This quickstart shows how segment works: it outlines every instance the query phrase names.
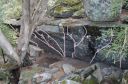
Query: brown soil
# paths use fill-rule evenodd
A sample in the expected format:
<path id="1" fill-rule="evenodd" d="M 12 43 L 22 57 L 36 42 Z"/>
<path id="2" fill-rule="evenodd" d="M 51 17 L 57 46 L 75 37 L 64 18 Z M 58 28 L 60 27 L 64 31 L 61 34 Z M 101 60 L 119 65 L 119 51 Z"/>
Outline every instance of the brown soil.
<path id="1" fill-rule="evenodd" d="M 86 67 L 90 65 L 89 62 L 86 62 L 71 58 L 65 57 L 65 58 L 55 55 L 43 53 L 44 54 L 42 54 L 37 58 L 35 63 L 38 64 L 40 65 L 38 66 L 48 66 L 52 64 L 53 65 L 59 66 L 60 65 L 65 64 L 69 64 L 77 68 L 81 68 Z"/>

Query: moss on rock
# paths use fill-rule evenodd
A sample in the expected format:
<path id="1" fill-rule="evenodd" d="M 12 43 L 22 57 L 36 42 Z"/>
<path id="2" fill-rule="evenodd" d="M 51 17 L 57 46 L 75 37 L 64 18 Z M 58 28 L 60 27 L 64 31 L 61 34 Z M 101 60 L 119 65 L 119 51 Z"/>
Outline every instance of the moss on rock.
<path id="1" fill-rule="evenodd" d="M 49 5 L 50 8 L 48 8 L 52 10 L 49 10 L 50 15 L 54 17 L 71 17 L 73 14 L 74 13 L 77 11 L 81 10 L 83 7 L 81 0 L 55 0 L 54 4 L 53 2 L 54 5 L 50 4 Z"/>

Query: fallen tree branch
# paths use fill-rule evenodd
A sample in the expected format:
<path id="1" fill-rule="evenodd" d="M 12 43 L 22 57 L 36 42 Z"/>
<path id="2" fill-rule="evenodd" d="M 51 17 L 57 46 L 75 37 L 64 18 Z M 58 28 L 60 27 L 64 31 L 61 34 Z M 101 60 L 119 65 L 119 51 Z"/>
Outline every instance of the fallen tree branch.
<path id="1" fill-rule="evenodd" d="M 0 46 L 7 55 L 12 61 L 13 62 L 17 64 L 18 65 L 20 65 L 20 59 L 16 52 L 13 48 L 12 46 L 6 38 L 1 31 L 0 29 L 0 37 L 1 41 L 0 42 Z"/>

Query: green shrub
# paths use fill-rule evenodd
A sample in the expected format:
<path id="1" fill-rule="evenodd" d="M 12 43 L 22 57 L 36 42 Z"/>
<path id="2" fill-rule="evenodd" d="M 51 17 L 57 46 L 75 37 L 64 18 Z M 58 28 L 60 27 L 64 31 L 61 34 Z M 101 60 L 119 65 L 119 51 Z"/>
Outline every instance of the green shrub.
<path id="1" fill-rule="evenodd" d="M 128 9 L 128 0 L 124 0 L 123 7 L 124 9 Z"/>
<path id="2" fill-rule="evenodd" d="M 8 21 L 10 19 L 19 19 L 21 16 L 21 6 L 22 8 L 21 3 L 22 0 L 2 0 L 0 1 L 1 9 L 3 11 L 0 12 L 2 15 L 2 20 L 4 21 Z"/>
<path id="3" fill-rule="evenodd" d="M 7 25 L 3 24 L 3 22 L 8 20 L 11 19 L 16 19 L 20 18 L 21 14 L 21 0 L 1 0 L 0 3 L 1 7 L 0 8 L 0 18 L 1 16 L 0 21 L 0 28 L 5 36 L 6 38 L 7 36 L 7 38 L 11 43 L 14 47 L 16 45 L 16 41 L 17 37 L 16 35 L 17 33 L 11 29 L 9 25 Z"/>
<path id="4" fill-rule="evenodd" d="M 5 36 L 6 38 L 7 36 L 7 38 L 14 47 L 16 45 L 17 35 L 16 37 L 17 33 L 16 32 L 12 30 L 9 26 L 1 23 L 0 26 L 1 31 L 2 31 Z"/>
<path id="5" fill-rule="evenodd" d="M 97 39 L 98 42 L 100 39 L 100 42 L 106 39 L 109 39 L 109 41 L 107 41 L 106 44 L 109 43 L 111 38 L 112 38 L 112 39 L 111 43 L 99 52 L 100 56 L 101 54 L 104 60 L 104 58 L 109 58 L 107 57 L 112 58 L 110 59 L 115 61 L 113 62 L 116 62 L 120 60 L 120 56 L 121 57 L 125 58 L 128 57 L 128 28 L 127 27 L 123 28 L 125 27 L 121 28 L 112 28 L 112 31 L 111 28 L 106 29 L 102 29 L 101 32 L 102 32 L 102 36 Z M 111 36 L 111 31 L 113 34 L 113 36 Z M 104 43 L 106 43 L 105 42 L 101 42 Z"/>

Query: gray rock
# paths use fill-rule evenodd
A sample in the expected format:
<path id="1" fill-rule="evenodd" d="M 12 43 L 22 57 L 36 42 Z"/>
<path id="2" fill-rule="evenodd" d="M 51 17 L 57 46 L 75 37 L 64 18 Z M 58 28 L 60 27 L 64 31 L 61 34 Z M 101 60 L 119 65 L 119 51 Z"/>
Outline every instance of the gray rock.
<path id="1" fill-rule="evenodd" d="M 107 78 L 108 79 L 113 79 L 120 80 L 122 76 L 122 70 L 116 67 L 110 66 L 100 63 L 95 63 L 97 64 L 93 64 L 95 65 L 97 69 L 94 71 L 93 76 L 97 78 L 99 82 L 100 82 L 105 79 Z"/>
<path id="2" fill-rule="evenodd" d="M 38 47 L 31 45 L 29 45 L 30 56 L 34 57 L 39 56 L 39 55 L 42 50 L 43 49 L 41 49 Z"/>
<path id="3" fill-rule="evenodd" d="M 45 73 L 45 72 L 41 74 L 35 74 L 33 77 L 34 82 L 36 83 L 47 82 L 52 79 L 52 74 L 48 73 Z"/>
<path id="4" fill-rule="evenodd" d="M 71 80 L 64 80 L 62 81 L 57 81 L 52 84 L 81 84 L 81 83 Z"/>
<path id="5" fill-rule="evenodd" d="M 35 82 L 33 78 L 34 75 L 38 72 L 39 72 L 43 71 L 42 67 L 32 66 L 31 69 L 23 69 L 21 72 L 19 80 L 19 84 L 30 84 L 28 83 L 32 82 L 32 84 L 35 84 Z"/>
<path id="6" fill-rule="evenodd" d="M 76 70 L 75 67 L 71 66 L 73 65 L 67 64 L 63 64 L 63 66 L 62 66 L 65 73 L 68 74 Z"/>
<path id="7" fill-rule="evenodd" d="M 58 26 L 46 25 L 42 25 L 37 27 L 37 31 L 43 30 L 49 32 L 59 32 L 60 30 Z"/>
<path id="8" fill-rule="evenodd" d="M 92 21 L 115 21 L 119 19 L 121 13 L 122 5 L 122 0 L 84 0 L 85 11 L 88 18 Z"/>
<path id="9" fill-rule="evenodd" d="M 79 81 L 81 81 L 86 80 L 83 82 L 87 82 L 86 83 L 90 81 L 91 82 L 92 80 L 92 84 L 97 84 L 101 83 L 102 84 L 106 83 L 111 84 L 117 84 L 121 81 L 122 75 L 122 70 L 118 68 L 111 66 L 106 65 L 101 63 L 98 63 L 94 64 L 86 68 L 79 69 L 72 73 L 68 74 L 60 79 L 62 82 L 62 80 L 71 79 L 77 79 L 75 80 L 79 79 Z"/>

